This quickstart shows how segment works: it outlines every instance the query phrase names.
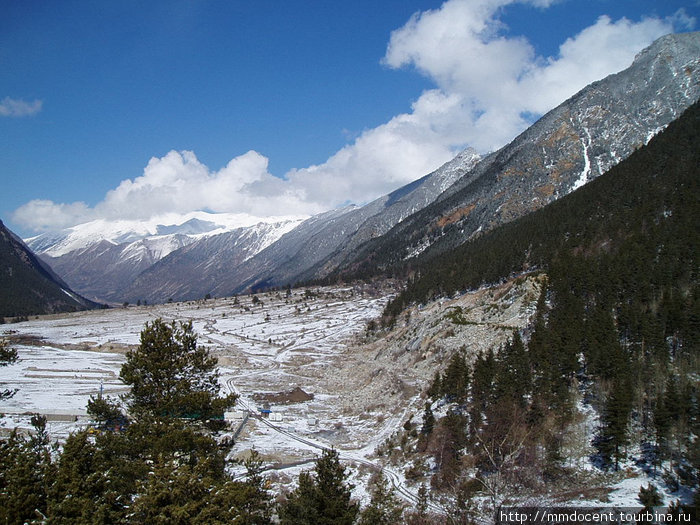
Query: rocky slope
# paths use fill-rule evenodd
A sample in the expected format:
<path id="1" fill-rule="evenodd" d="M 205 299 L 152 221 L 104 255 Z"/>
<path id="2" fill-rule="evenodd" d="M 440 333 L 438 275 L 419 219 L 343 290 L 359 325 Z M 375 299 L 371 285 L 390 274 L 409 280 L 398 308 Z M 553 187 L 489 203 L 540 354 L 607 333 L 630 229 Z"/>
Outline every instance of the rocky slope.
<path id="1" fill-rule="evenodd" d="M 531 212 L 578 188 L 597 177 L 647 142 L 700 97 L 700 33 L 666 35 L 640 53 L 628 69 L 592 84 L 550 112 L 506 146 L 485 158 L 428 206 L 401 222 L 385 235 L 372 240 L 345 260 L 343 264 L 346 270 L 386 267 L 418 255 L 429 248 L 433 255 L 448 250 L 482 232 Z"/>

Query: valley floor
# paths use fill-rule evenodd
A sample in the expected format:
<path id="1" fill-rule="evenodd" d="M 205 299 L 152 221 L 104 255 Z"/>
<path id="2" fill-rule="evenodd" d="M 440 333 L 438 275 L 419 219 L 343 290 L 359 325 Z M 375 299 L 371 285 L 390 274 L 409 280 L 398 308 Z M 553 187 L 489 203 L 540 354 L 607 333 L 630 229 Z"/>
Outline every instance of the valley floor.
<path id="1" fill-rule="evenodd" d="M 19 390 L 14 397 L 3 402 L 0 432 L 6 434 L 14 427 L 28 429 L 30 412 L 48 415 L 51 436 L 60 440 L 73 430 L 89 424 L 85 409 L 89 397 L 101 393 L 115 396 L 126 390 L 118 375 L 127 350 L 136 346 L 145 323 L 155 319 L 192 321 L 200 339 L 219 360 L 222 389 L 236 392 L 240 397 L 232 412 L 252 414 L 245 423 L 234 418 L 230 435 L 240 429 L 230 456 L 244 458 L 252 448 L 260 453 L 275 487 L 288 487 L 303 469 L 310 468 L 323 447 L 334 447 L 353 467 L 354 496 L 367 501 L 366 483 L 372 473 L 380 467 L 404 500 L 415 504 L 418 485 L 406 482 L 405 465 L 390 465 L 375 452 L 411 418 L 420 422 L 427 387 L 436 371 L 460 347 L 472 355 L 504 343 L 515 329 L 525 329 L 534 314 L 541 284 L 537 276 L 526 276 L 495 287 L 482 289 L 413 309 L 388 333 L 374 334 L 367 325 L 378 318 L 394 291 L 391 284 L 301 289 L 203 301 L 122 308 L 43 317 L 0 327 L 0 337 L 9 338 L 19 353 L 19 362 L 0 369 L 0 386 Z M 618 485 L 598 492 L 617 505 L 637 506 L 636 495 L 647 479 L 632 468 L 617 479 Z M 580 493 L 571 493 L 568 500 L 581 504 Z M 591 468 L 585 450 L 578 459 Z M 583 491 L 584 498 L 591 499 L 591 493 Z"/>

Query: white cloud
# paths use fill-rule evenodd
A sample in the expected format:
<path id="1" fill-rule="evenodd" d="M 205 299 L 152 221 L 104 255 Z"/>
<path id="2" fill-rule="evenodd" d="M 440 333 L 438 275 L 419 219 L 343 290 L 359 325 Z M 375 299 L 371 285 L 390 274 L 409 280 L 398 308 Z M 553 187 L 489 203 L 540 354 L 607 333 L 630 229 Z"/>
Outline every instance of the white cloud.
<path id="1" fill-rule="evenodd" d="M 654 18 L 648 18 L 636 23 L 624 18 L 616 22 L 605 16 L 601 16 L 594 25 L 590 26 L 574 37 L 566 40 L 560 47 L 559 57 L 548 59 L 544 65 L 531 69 L 518 84 L 523 97 L 522 110 L 541 114 L 552 108 L 554 104 L 567 98 L 586 85 L 611 73 L 621 70 L 630 64 L 637 53 L 655 39 L 674 30 L 669 22 Z"/>
<path id="2" fill-rule="evenodd" d="M 12 217 L 13 221 L 35 231 L 43 231 L 60 229 L 91 220 L 95 217 L 94 212 L 84 202 L 77 202 L 69 204 L 54 203 L 53 201 L 40 199 L 35 199 L 23 205 L 13 212 Z"/>
<path id="3" fill-rule="evenodd" d="M 449 0 L 439 9 L 416 14 L 401 28 L 393 32 L 383 62 L 393 68 L 412 67 L 435 82 L 446 95 L 460 98 L 463 111 L 453 114 L 461 123 L 461 135 L 449 137 L 456 143 L 469 144 L 482 151 L 496 149 L 511 139 L 526 126 L 525 114 L 543 114 L 588 84 L 630 65 L 636 53 L 659 37 L 673 31 L 674 23 L 686 26 L 695 22 L 679 13 L 672 19 L 645 18 L 638 22 L 622 19 L 616 22 L 602 15 L 596 23 L 562 43 L 557 57 L 538 57 L 530 43 L 524 36 L 506 37 L 499 16 L 502 10 L 516 0 Z M 546 7 L 551 1 L 523 1 L 537 7 Z"/>
<path id="4" fill-rule="evenodd" d="M 322 164 L 291 170 L 282 180 L 268 173 L 268 159 L 253 150 L 235 158 L 219 171 L 212 171 L 191 152 L 171 152 L 148 163 L 141 177 L 124 181 L 92 209 L 82 203 L 56 204 L 49 201 L 33 201 L 16 210 L 14 221 L 38 230 L 93 218 L 145 218 L 167 212 L 183 213 L 195 210 L 237 212 L 260 216 L 315 213 L 348 202 L 364 203 L 432 171 L 468 144 L 483 152 L 502 146 L 528 125 L 525 115 L 543 114 L 591 82 L 629 66 L 637 52 L 676 27 L 687 29 L 696 23 L 681 10 L 669 19 L 645 18 L 637 22 L 624 19 L 615 21 L 605 16 L 561 44 L 557 57 L 539 57 L 525 36 L 508 36 L 500 17 L 503 9 L 517 0 L 448 0 L 439 9 L 418 13 L 391 34 L 383 62 L 388 68 L 413 68 L 433 81 L 436 87 L 422 93 L 408 111 L 375 128 L 368 129 Z M 536 8 L 547 8 L 552 0 L 519 0 Z"/>
<path id="5" fill-rule="evenodd" d="M 32 116 L 41 111 L 43 102 L 40 100 L 35 100 L 31 102 L 27 102 L 23 100 L 13 99 L 9 97 L 5 97 L 0 103 L 0 116 L 7 117 L 19 117 Z"/>
<path id="6" fill-rule="evenodd" d="M 70 204 L 55 203 L 49 200 L 34 200 L 22 206 L 13 213 L 13 221 L 37 231 L 61 228 L 96 219 L 147 219 L 168 214 L 183 214 L 196 210 L 206 210 L 214 212 L 238 212 L 260 217 L 298 215 L 322 211 L 321 207 L 305 200 L 303 192 L 290 188 L 288 184 L 268 173 L 268 159 L 253 150 L 233 159 L 219 171 L 212 171 L 197 159 L 192 151 L 171 151 L 161 158 L 152 158 L 145 168 L 142 176 L 122 181 L 115 189 L 109 191 L 103 200 L 92 209 L 82 202 Z"/>

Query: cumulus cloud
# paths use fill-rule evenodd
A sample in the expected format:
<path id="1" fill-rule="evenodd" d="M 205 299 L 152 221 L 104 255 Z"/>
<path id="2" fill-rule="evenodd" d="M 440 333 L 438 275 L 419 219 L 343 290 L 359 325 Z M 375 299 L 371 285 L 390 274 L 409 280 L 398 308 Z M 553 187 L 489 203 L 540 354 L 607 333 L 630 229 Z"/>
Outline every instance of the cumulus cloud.
<path id="1" fill-rule="evenodd" d="M 537 56 L 531 43 L 523 36 L 509 36 L 500 18 L 504 8 L 517 0 L 449 0 L 438 9 L 415 13 L 405 25 L 392 33 L 382 62 L 389 68 L 412 68 L 433 81 L 437 87 L 423 93 L 413 104 L 409 113 L 399 115 L 379 127 L 365 131 L 354 141 L 322 164 L 292 171 L 287 177 L 294 186 L 304 188 L 310 198 L 330 206 L 345 201 L 364 202 L 424 175 L 450 159 L 467 144 L 484 153 L 501 147 L 529 125 L 533 115 L 541 115 L 592 82 L 630 65 L 636 53 L 661 36 L 673 31 L 674 27 L 689 28 L 696 22 L 680 11 L 671 19 L 646 18 L 636 22 L 625 19 L 614 21 L 603 15 L 594 24 L 562 43 L 556 57 Z M 547 8 L 553 0 L 521 0 L 535 8 Z"/>
<path id="2" fill-rule="evenodd" d="M 561 44 L 556 57 L 540 57 L 525 36 L 510 36 L 501 18 L 504 9 L 517 1 L 543 10 L 556 0 L 448 0 L 438 9 L 417 13 L 391 34 L 382 62 L 389 68 L 412 68 L 430 79 L 436 86 L 420 94 L 408 111 L 375 128 L 368 129 L 322 164 L 292 170 L 280 179 L 268 173 L 268 159 L 253 150 L 235 158 L 219 171 L 212 171 L 191 152 L 173 152 L 150 161 L 139 178 L 125 180 L 92 209 L 82 203 L 56 204 L 49 201 L 32 201 L 15 212 L 14 220 L 35 229 L 80 222 L 86 218 L 145 218 L 167 212 L 186 212 L 196 210 L 238 212 L 261 216 L 316 213 L 347 202 L 364 203 L 432 171 L 469 144 L 484 153 L 504 145 L 528 125 L 533 115 L 543 114 L 591 82 L 629 66 L 637 53 L 657 38 L 674 30 L 692 28 L 696 22 L 681 10 L 669 19 L 615 20 L 605 16 Z"/>
<path id="3" fill-rule="evenodd" d="M 91 220 L 94 218 L 94 210 L 90 209 L 88 205 L 83 202 L 77 202 L 69 204 L 56 203 L 50 200 L 38 199 L 34 199 L 23 205 L 13 212 L 12 217 L 13 221 L 26 227 L 34 231 L 43 231 L 60 229 Z"/>
<path id="4" fill-rule="evenodd" d="M 636 53 L 657 38 L 674 30 L 674 26 L 687 27 L 695 23 L 680 11 L 672 19 L 646 18 L 636 23 L 624 18 L 616 22 L 603 15 L 594 24 L 562 43 L 556 57 L 537 56 L 531 43 L 523 36 L 507 36 L 499 17 L 503 9 L 516 0 L 449 0 L 438 9 L 415 14 L 403 27 L 393 32 L 384 59 L 385 64 L 393 68 L 412 67 L 435 82 L 441 91 L 459 99 L 462 111 L 454 114 L 462 123 L 462 132 L 457 141 L 471 145 L 482 151 L 492 150 L 503 145 L 528 124 L 526 115 L 540 115 L 552 108 L 588 84 L 630 65 Z M 534 7 L 546 7 L 552 2 L 524 0 Z"/>
<path id="5" fill-rule="evenodd" d="M 5 97 L 0 103 L 0 116 L 7 117 L 19 117 L 32 116 L 41 111 L 43 102 L 40 100 L 36 100 L 29 102 L 18 99 L 13 99 L 9 97 Z"/>
<path id="6" fill-rule="evenodd" d="M 271 175 L 267 170 L 269 160 L 253 150 L 233 159 L 219 171 L 212 171 L 190 151 L 171 151 L 161 158 L 151 158 L 140 177 L 125 180 L 108 192 L 103 200 L 92 208 L 81 202 L 70 204 L 55 203 L 49 200 L 33 200 L 17 209 L 13 215 L 13 220 L 37 232 L 66 227 L 96 219 L 145 219 L 172 214 L 183 214 L 197 210 L 216 212 L 234 212 L 263 217 L 274 216 L 301 215 L 323 211 L 321 207 L 305 200 L 304 192 Z"/>

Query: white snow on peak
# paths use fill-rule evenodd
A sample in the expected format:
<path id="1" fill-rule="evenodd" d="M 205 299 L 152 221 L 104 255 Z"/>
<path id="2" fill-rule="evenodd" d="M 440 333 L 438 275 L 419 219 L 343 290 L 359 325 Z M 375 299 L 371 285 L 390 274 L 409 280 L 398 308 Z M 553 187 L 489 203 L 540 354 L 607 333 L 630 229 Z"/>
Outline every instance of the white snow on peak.
<path id="1" fill-rule="evenodd" d="M 296 224 L 307 217 L 289 216 L 259 217 L 246 214 L 226 213 L 213 213 L 198 211 L 182 215 L 174 213 L 154 217 L 147 220 L 131 220 L 127 219 L 115 220 L 99 219 L 74 226 L 58 232 L 45 233 L 25 240 L 28 246 L 38 253 L 56 257 L 78 250 L 83 249 L 102 241 L 118 244 L 131 243 L 148 238 L 146 248 L 164 256 L 183 245 L 182 240 L 175 241 L 174 235 L 179 234 L 195 239 L 227 232 L 242 227 L 248 227 L 261 223 L 274 223 L 291 220 Z"/>

